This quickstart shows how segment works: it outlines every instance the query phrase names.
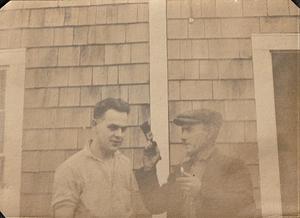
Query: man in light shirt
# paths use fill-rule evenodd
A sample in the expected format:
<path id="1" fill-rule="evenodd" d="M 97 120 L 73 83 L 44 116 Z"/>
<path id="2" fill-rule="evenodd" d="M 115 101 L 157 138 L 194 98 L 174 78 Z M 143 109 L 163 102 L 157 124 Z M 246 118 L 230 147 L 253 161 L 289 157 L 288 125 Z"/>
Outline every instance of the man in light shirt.
<path id="1" fill-rule="evenodd" d="M 83 150 L 80 151 L 61 164 L 56 171 L 54 180 L 52 204 L 55 217 L 82 217 L 87 218 L 91 217 L 120 218 L 126 218 L 135 216 L 135 204 L 133 195 L 138 192 L 137 186 L 129 159 L 120 153 L 119 149 L 123 141 L 125 131 L 128 124 L 129 105 L 121 99 L 108 98 L 97 103 L 94 109 L 92 128 L 92 139 Z"/>

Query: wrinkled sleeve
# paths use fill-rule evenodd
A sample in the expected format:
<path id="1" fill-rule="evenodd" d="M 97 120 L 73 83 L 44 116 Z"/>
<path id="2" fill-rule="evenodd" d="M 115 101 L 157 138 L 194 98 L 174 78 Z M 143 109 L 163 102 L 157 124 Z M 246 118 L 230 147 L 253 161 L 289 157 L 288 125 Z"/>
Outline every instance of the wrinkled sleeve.
<path id="1" fill-rule="evenodd" d="M 146 208 L 142 199 L 141 193 L 140 193 L 136 179 L 133 172 L 131 172 L 131 183 L 132 199 L 133 215 L 134 213 L 135 217 L 148 217 L 150 214 L 148 210 Z"/>
<path id="2" fill-rule="evenodd" d="M 152 214 L 159 214 L 168 211 L 172 211 L 177 214 L 180 209 L 180 203 L 182 203 L 179 193 L 172 181 L 174 180 L 173 175 L 169 175 L 168 182 L 160 186 L 157 176 L 155 168 L 149 171 L 146 171 L 142 168 L 135 172 L 135 174 L 142 198 L 146 207 L 150 212 Z"/>
<path id="3" fill-rule="evenodd" d="M 70 206 L 75 208 L 78 204 L 81 191 L 80 178 L 76 172 L 69 167 L 67 166 L 62 165 L 56 170 L 54 178 L 53 189 L 52 201 L 51 203 L 53 208 L 55 207 Z"/>

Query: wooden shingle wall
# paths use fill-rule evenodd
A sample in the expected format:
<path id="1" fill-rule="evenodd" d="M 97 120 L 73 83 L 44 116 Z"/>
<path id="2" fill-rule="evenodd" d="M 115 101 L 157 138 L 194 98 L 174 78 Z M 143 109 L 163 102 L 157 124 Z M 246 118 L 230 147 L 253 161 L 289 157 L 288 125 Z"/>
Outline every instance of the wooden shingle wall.
<path id="1" fill-rule="evenodd" d="M 249 168 L 252 176 L 258 210 L 260 207 L 258 153 L 256 134 L 256 119 L 252 57 L 251 33 L 292 33 L 299 32 L 299 9 L 289 0 L 167 0 L 167 15 L 168 59 L 170 135 L 170 151 L 171 165 L 178 163 L 184 157 L 184 148 L 180 143 L 180 129 L 171 122 L 177 113 L 198 108 L 210 108 L 221 113 L 225 121 L 218 137 L 218 146 L 226 154 L 243 159 Z"/>
<path id="2" fill-rule="evenodd" d="M 0 49 L 27 47 L 23 144 L 21 210 L 23 216 L 51 216 L 50 201 L 54 169 L 63 161 L 84 146 L 88 139 L 93 105 L 99 100 L 109 96 L 120 97 L 130 102 L 131 106 L 130 123 L 122 151 L 133 160 L 134 168 L 141 164 L 141 149 L 136 148 L 146 142 L 138 127 L 140 123 L 149 118 L 149 43 L 148 0 L 83 0 L 61 1 L 13 1 L 0 11 Z M 251 33 L 290 33 L 299 32 L 299 11 L 290 0 L 167 0 L 168 72 L 169 88 L 170 151 L 171 165 L 178 163 L 184 155 L 184 149 L 180 142 L 180 130 L 171 122 L 176 114 L 186 110 L 200 108 L 211 108 L 222 113 L 225 121 L 218 139 L 218 145 L 224 153 L 243 159 L 249 167 L 253 180 L 258 208 L 260 208 L 255 104 L 253 79 Z"/>
<path id="3" fill-rule="evenodd" d="M 147 0 L 121 0 L 92 1 L 83 0 L 79 1 L 13 1 L 0 12 L 0 49 L 27 47 L 26 60 L 25 98 L 22 164 L 21 215 L 44 217 L 51 215 L 50 203 L 54 171 L 58 165 L 87 144 L 89 137 L 93 107 L 98 101 L 107 97 L 119 97 L 129 102 L 131 106 L 129 121 L 130 126 L 127 131 L 122 151 L 133 161 L 133 168 L 139 167 L 141 163 L 141 148 L 145 143 L 145 138 L 138 125 L 149 118 L 149 39 L 148 6 Z"/>

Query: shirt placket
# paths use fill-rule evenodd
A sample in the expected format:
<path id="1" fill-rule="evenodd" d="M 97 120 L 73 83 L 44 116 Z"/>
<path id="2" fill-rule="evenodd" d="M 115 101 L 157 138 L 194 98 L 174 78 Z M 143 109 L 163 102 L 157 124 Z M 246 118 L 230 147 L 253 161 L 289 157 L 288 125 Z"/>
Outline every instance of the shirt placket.
<path id="1" fill-rule="evenodd" d="M 113 161 L 113 162 L 108 168 L 109 181 L 110 187 L 110 212 L 111 216 L 113 216 L 115 212 L 115 201 L 116 203 L 115 194 L 115 186 L 114 182 L 115 178 L 114 179 L 115 175 L 115 157 Z"/>

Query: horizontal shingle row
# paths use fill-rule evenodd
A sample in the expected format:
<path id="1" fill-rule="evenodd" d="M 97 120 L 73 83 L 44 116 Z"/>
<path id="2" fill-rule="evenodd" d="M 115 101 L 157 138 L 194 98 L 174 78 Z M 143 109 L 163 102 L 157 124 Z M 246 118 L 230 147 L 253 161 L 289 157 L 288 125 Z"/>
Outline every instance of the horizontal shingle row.
<path id="1" fill-rule="evenodd" d="M 31 47 L 70 46 L 94 44 L 119 44 L 124 43 L 145 42 L 149 41 L 148 37 L 149 33 L 147 23 L 138 23 L 140 24 L 110 25 L 71 27 L 40 28 L 26 29 L 0 30 L 0 39 L 2 39 L 0 46 L 0 48 L 23 47 L 29 48 Z M 10 43 L 12 41 L 15 43 Z"/>
<path id="2" fill-rule="evenodd" d="M 191 22 L 187 19 L 176 19 L 168 20 L 168 39 L 194 39 L 217 38 L 250 38 L 253 33 L 271 33 L 280 32 L 295 33 L 299 31 L 299 18 L 296 16 L 292 17 L 266 17 L 244 18 L 224 18 L 202 19 L 195 19 Z"/>
<path id="3" fill-rule="evenodd" d="M 212 99 L 216 100 L 225 99 L 254 99 L 254 87 L 253 80 L 240 80 L 219 80 L 211 81 L 207 80 L 203 81 L 199 80 L 193 80 L 171 81 L 169 83 L 169 100 L 201 100 Z"/>
<path id="4" fill-rule="evenodd" d="M 78 0 L 48 0 L 44 1 L 28 0 L 12 0 L 7 4 L 5 6 L 2 10 L 14 10 L 18 9 L 37 8 L 47 8 L 66 7 L 85 6 L 102 5 L 106 5 L 134 3 L 148 3 L 148 0 L 84 0 L 86 1 Z"/>
<path id="5" fill-rule="evenodd" d="M 299 9 L 294 5 L 292 1 L 288 0 L 199 0 L 195 1 L 181 0 L 168 0 L 167 10 L 167 14 L 168 18 L 187 18 L 191 17 L 195 18 L 206 17 L 236 17 L 265 16 L 271 16 L 294 15 L 299 15 Z"/>
<path id="6" fill-rule="evenodd" d="M 149 84 L 137 84 L 135 85 L 124 85 L 98 86 L 76 87 L 72 87 L 52 88 L 26 89 L 25 94 L 25 108 L 42 108 L 65 107 L 93 106 L 102 99 L 110 97 L 120 98 L 127 101 L 131 104 L 149 104 Z"/>
<path id="7" fill-rule="evenodd" d="M 103 24 L 119 24 L 132 23 L 147 22 L 149 17 L 148 10 L 148 4 L 116 4 L 114 5 L 80 7 L 59 7 L 43 9 L 17 10 L 1 10 L 0 15 L 0 29 L 5 29 L 25 27 L 42 27 L 65 26 L 90 25 Z"/>
<path id="8" fill-rule="evenodd" d="M 149 63 L 149 43 L 134 43 L 132 44 L 104 45 L 93 45 L 79 46 L 57 47 L 35 48 L 31 48 L 27 50 L 26 61 L 26 68 L 41 67 L 47 67 L 70 66 L 78 66 L 101 65 L 126 64 L 135 63 Z"/>
<path id="9" fill-rule="evenodd" d="M 204 80 L 227 79 L 252 79 L 253 77 L 252 61 L 250 60 L 237 59 L 233 60 L 227 59 L 229 60 L 173 60 L 168 62 L 168 80 L 181 80 L 185 79 L 187 80 L 196 79 Z"/>
<path id="10" fill-rule="evenodd" d="M 251 40 L 249 39 L 192 39 L 194 40 L 188 39 L 184 39 L 180 40 L 168 40 L 168 59 L 212 59 L 225 59 L 234 58 L 241 59 L 239 58 L 247 59 L 252 57 L 252 53 Z"/>

